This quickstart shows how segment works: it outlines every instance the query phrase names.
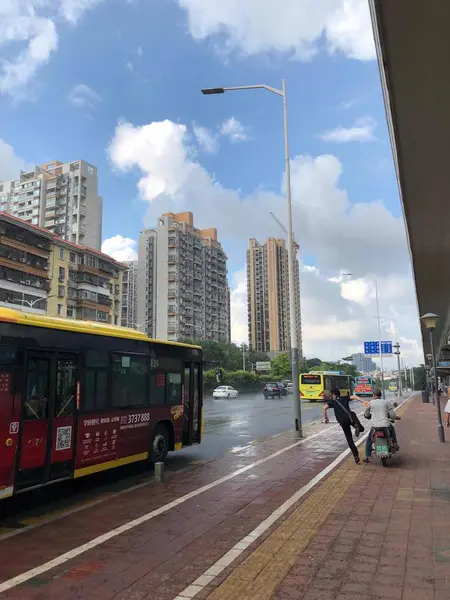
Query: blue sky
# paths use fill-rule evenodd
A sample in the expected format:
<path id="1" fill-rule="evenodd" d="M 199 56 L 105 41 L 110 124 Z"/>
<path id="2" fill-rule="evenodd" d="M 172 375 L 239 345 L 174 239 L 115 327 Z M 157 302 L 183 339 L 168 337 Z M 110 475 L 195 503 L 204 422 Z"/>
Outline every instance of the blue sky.
<path id="1" fill-rule="evenodd" d="M 286 221 L 280 186 L 284 166 L 281 99 L 264 91 L 241 92 L 209 97 L 201 96 L 200 87 L 264 83 L 280 88 L 283 77 L 287 78 L 291 158 L 309 156 L 312 162 L 299 159 L 297 175 L 293 176 L 293 194 L 298 193 L 297 228 L 304 262 L 316 266 L 328 289 L 338 293 L 340 318 L 356 319 L 342 290 L 326 280 L 343 269 L 353 269 L 359 281 L 370 274 L 388 278 L 396 274 L 411 282 L 403 226 L 366 3 L 362 0 L 328 0 L 317 7 L 317 0 L 287 0 L 282 17 L 276 0 L 264 0 L 260 11 L 251 0 L 213 2 L 204 0 L 51 0 L 44 6 L 37 0 L 6 0 L 0 11 L 0 38 L 2 16 L 13 23 L 25 15 L 30 20 L 24 31 L 0 47 L 0 92 L 0 138 L 11 147 L 16 159 L 27 164 L 82 158 L 98 166 L 100 194 L 104 197 L 103 238 L 121 236 L 135 241 L 144 223 L 150 224 L 160 208 L 197 208 L 195 216 L 200 226 L 216 226 L 229 256 L 230 281 L 237 291 L 241 283 L 248 235 L 279 235 L 276 224 L 266 215 L 263 227 L 246 229 L 222 226 L 221 203 L 234 208 L 236 221 L 247 218 L 238 212 L 242 205 L 257 213 L 271 206 L 282 221 Z M 170 132 L 179 140 L 177 169 L 171 173 L 170 141 L 158 163 L 155 156 L 145 164 L 134 150 L 143 133 L 142 127 L 167 120 L 171 123 L 161 135 L 167 141 Z M 42 35 L 43 59 L 34 62 L 25 55 L 19 84 L 5 77 L 5 61 L 16 62 L 40 28 L 49 25 L 49 36 Z M 391 222 L 380 235 L 388 241 L 398 236 L 398 264 L 389 265 L 389 252 L 382 253 L 376 263 L 369 257 L 377 250 L 376 239 L 384 218 L 378 206 L 381 200 Z M 164 189 L 158 198 L 138 191 L 137 184 L 144 177 L 157 177 Z M 205 152 L 194 134 L 194 123 L 216 138 L 216 152 Z M 219 135 L 220 128 L 232 116 L 242 127 L 245 139 L 234 141 L 231 135 Z M 135 135 L 124 159 L 117 126 L 126 121 Z M 404 311 L 399 305 L 406 300 L 410 319 L 414 318 L 414 297 L 391 294 L 399 315 Z M 330 238 L 344 248 L 341 262 L 332 260 L 326 247 Z M 333 213 L 345 193 L 348 203 L 331 223 L 320 222 L 324 213 Z M 185 165 L 197 165 L 196 175 L 188 175 L 171 189 L 171 184 Z M 82 84 L 84 91 L 81 102 L 73 104 L 73 88 Z M 248 199 L 270 191 L 272 198 L 252 204 Z M 333 157 L 321 168 L 313 161 L 322 155 Z M 216 209 L 210 200 L 219 185 L 221 194 Z M 359 312 L 371 298 L 370 289 L 356 307 Z M 325 140 L 320 136 L 341 127 L 346 129 Z M 347 220 L 349 209 L 357 204 L 358 214 Z M 357 261 L 351 264 L 358 247 L 365 247 Z M 325 316 L 315 315 L 312 320 L 323 321 Z M 184 124 L 184 132 L 172 128 Z"/>

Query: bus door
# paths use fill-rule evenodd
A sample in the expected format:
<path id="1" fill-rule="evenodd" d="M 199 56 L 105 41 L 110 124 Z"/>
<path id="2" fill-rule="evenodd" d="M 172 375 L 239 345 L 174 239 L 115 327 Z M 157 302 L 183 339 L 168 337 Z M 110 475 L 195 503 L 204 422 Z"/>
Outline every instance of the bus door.
<path id="1" fill-rule="evenodd" d="M 26 352 L 25 387 L 23 396 L 18 465 L 16 480 L 16 490 L 39 486 L 55 480 L 70 478 L 73 472 L 74 464 L 76 399 L 78 391 L 77 374 L 78 357 L 74 354 L 37 352 Z"/>
<path id="2" fill-rule="evenodd" d="M 184 378 L 184 396 L 183 431 L 183 445 L 189 445 L 200 442 L 201 438 L 201 417 L 202 405 L 201 382 L 201 372 L 198 364 L 194 363 L 185 363 Z"/>

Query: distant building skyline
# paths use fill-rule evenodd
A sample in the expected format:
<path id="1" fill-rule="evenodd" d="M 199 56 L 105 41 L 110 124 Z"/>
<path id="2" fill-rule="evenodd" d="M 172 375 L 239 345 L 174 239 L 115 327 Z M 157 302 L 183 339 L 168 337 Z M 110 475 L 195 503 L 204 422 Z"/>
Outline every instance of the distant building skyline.
<path id="1" fill-rule="evenodd" d="M 377 366 L 375 362 L 370 358 L 366 357 L 363 353 L 356 353 L 352 355 L 352 363 L 356 368 L 359 371 L 363 373 L 369 373 L 377 370 Z"/>

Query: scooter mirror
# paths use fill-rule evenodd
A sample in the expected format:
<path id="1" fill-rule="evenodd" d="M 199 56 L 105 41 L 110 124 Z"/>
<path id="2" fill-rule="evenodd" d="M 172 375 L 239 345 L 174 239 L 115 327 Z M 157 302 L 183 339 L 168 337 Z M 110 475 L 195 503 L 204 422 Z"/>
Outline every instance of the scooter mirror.
<path id="1" fill-rule="evenodd" d="M 398 402 L 394 402 L 393 405 L 394 407 L 398 407 Z"/>

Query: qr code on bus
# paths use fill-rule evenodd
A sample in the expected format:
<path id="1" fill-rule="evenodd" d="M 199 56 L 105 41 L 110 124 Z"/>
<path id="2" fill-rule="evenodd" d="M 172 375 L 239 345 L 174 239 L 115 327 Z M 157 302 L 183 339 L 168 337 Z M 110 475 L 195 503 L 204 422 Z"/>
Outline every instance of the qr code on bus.
<path id="1" fill-rule="evenodd" d="M 71 444 L 72 428 L 71 426 L 66 426 L 62 427 L 58 427 L 56 434 L 56 451 L 63 450 L 67 450 L 71 448 Z"/>

